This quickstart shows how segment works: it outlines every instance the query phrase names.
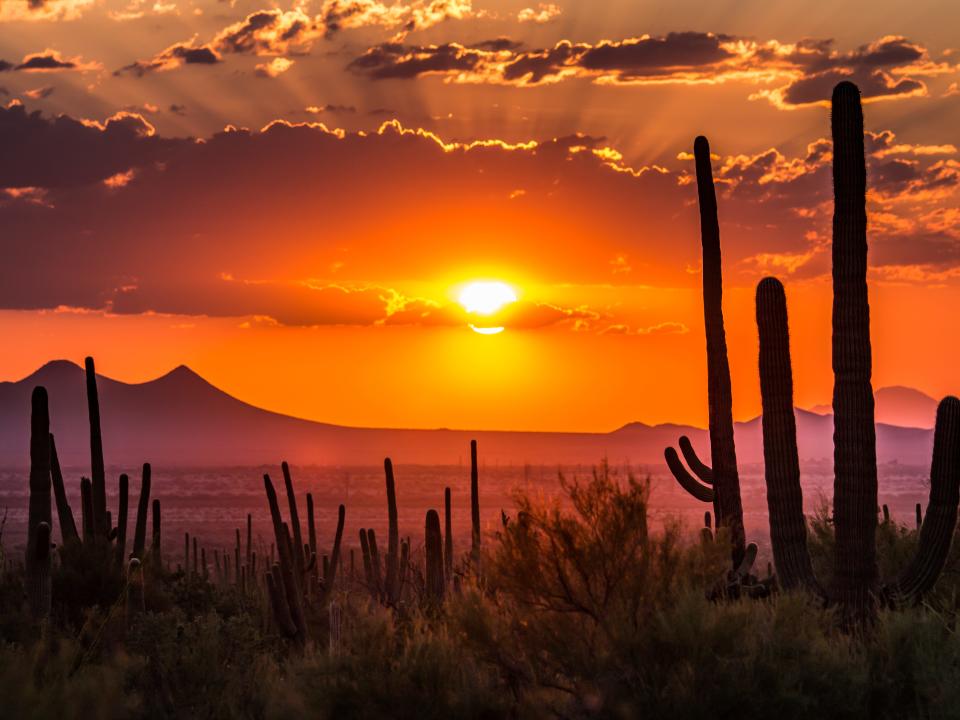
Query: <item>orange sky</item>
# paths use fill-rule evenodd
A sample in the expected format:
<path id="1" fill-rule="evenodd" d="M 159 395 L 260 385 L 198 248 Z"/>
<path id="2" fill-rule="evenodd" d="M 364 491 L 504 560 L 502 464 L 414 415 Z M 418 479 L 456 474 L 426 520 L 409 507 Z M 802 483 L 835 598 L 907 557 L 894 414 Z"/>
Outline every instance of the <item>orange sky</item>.
<path id="1" fill-rule="evenodd" d="M 8 340 L 0 362 L 0 379 L 19 379 L 49 359 L 95 355 L 100 372 L 124 381 L 148 380 L 183 362 L 226 391 L 265 408 L 330 422 L 370 426 L 609 430 L 631 421 L 706 423 L 706 386 L 697 217 L 689 154 L 695 134 L 709 134 L 716 159 L 735 416 L 749 418 L 759 410 L 752 287 L 767 273 L 782 277 L 788 290 L 798 405 L 828 403 L 831 393 L 829 256 L 830 190 L 827 94 L 838 78 L 852 77 L 863 89 L 868 136 L 875 387 L 902 383 L 936 396 L 960 392 L 955 373 L 960 256 L 960 53 L 951 32 L 960 16 L 953 2 L 855 3 L 676 2 L 659 9 L 632 2 L 609 3 L 600 14 L 587 2 L 327 0 L 266 5 L 251 0 L 145 3 L 138 0 L 4 0 L 0 17 L 0 241 L 0 330 Z M 507 281 L 519 295 L 497 336 L 476 335 L 455 298 L 464 284 L 479 279 Z"/>

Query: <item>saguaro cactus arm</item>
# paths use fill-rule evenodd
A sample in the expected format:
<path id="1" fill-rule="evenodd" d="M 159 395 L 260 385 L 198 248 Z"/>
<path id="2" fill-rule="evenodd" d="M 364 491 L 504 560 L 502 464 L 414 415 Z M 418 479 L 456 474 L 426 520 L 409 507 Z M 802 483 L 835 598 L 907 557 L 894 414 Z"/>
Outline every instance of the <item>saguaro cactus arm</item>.
<path id="1" fill-rule="evenodd" d="M 673 447 L 667 447 L 664 452 L 665 459 L 670 470 L 681 487 L 696 499 L 705 502 L 714 502 L 715 498 L 715 493 L 714 489 L 701 483 L 687 471 L 680 459 L 676 451 Z"/>
<path id="2" fill-rule="evenodd" d="M 683 457 L 686 463 L 694 475 L 703 483 L 709 485 L 713 485 L 713 473 L 712 469 L 701 461 L 688 437 L 684 435 L 679 438 L 679 446 Z"/>

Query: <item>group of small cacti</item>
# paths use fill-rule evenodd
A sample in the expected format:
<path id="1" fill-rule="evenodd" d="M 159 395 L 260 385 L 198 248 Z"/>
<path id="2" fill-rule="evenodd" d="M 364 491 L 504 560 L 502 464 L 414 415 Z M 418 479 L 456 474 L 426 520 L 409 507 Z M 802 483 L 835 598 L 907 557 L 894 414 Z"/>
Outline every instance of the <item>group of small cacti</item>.
<path id="1" fill-rule="evenodd" d="M 289 467 L 285 462 L 282 467 L 288 503 L 288 522 L 284 522 L 275 489 L 269 475 L 264 475 L 264 484 L 273 527 L 277 558 L 265 575 L 268 598 L 275 624 L 282 634 L 301 645 L 308 641 L 307 608 L 328 605 L 331 651 L 339 647 L 341 612 L 332 594 L 337 587 L 357 586 L 367 592 L 373 601 L 389 608 L 400 609 L 414 602 L 423 607 L 435 608 L 442 603 L 447 592 L 459 588 L 461 577 L 468 573 L 476 574 L 479 568 L 480 540 L 479 492 L 476 441 L 471 441 L 471 499 L 472 539 L 470 556 L 458 569 L 454 556 L 451 511 L 451 491 L 448 486 L 444 491 L 445 525 L 442 532 L 438 512 L 431 508 L 426 514 L 422 564 L 415 562 L 410 538 L 400 539 L 395 475 L 392 462 L 388 457 L 384 462 L 388 528 L 386 553 L 382 558 L 374 528 L 360 528 L 359 535 L 363 574 L 361 578 L 355 572 L 354 549 L 349 550 L 349 573 L 344 573 L 341 549 L 346 508 L 340 504 L 336 533 L 331 553 L 318 561 L 313 498 L 307 493 L 308 543 L 303 542 L 297 502 Z"/>
<path id="2" fill-rule="evenodd" d="M 787 590 L 802 588 L 840 609 L 842 619 L 851 627 L 870 620 L 878 606 L 915 603 L 934 586 L 946 560 L 955 531 L 960 493 L 960 400 L 949 396 L 940 401 L 936 418 L 929 504 L 924 518 L 917 504 L 918 548 L 915 556 L 897 577 L 881 582 L 876 558 L 877 498 L 878 491 L 867 274 L 866 174 L 863 121 L 859 89 L 850 82 L 841 82 L 834 90 L 832 100 L 834 208 L 832 257 L 833 261 L 834 483 L 835 568 L 833 586 L 827 590 L 814 575 L 806 543 L 807 529 L 802 503 L 785 292 L 780 280 L 770 277 L 760 280 L 756 293 L 763 442 L 771 542 L 778 586 Z M 733 554 L 729 585 L 756 584 L 744 570 L 755 555 L 755 544 L 746 545 L 734 442 L 729 371 L 721 305 L 722 290 L 718 217 L 708 141 L 699 136 L 694 144 L 703 251 L 703 289 L 708 367 L 709 428 L 712 468 L 699 461 L 688 438 L 680 437 L 680 448 L 692 475 L 672 447 L 665 450 L 666 462 L 681 486 L 698 500 L 713 503 L 716 525 L 728 534 Z"/>
<path id="3" fill-rule="evenodd" d="M 146 543 L 147 517 L 151 511 L 150 496 L 151 466 L 144 464 L 132 546 L 129 553 L 127 545 L 128 493 L 129 477 L 121 473 L 118 482 L 117 525 L 113 524 L 113 514 L 107 509 L 106 478 L 101 432 L 99 402 L 93 358 L 85 359 L 86 386 L 90 426 L 91 478 L 81 478 L 81 532 L 77 527 L 66 493 L 54 437 L 51 433 L 47 391 L 42 385 L 34 388 L 31 399 L 30 467 L 27 547 L 24 567 L 28 605 L 34 617 L 42 620 L 50 614 L 53 601 L 51 564 L 55 556 L 64 567 L 75 566 L 80 573 L 93 574 L 100 583 L 113 576 L 120 581 L 116 584 L 127 593 L 127 614 L 134 614 L 143 607 L 144 570 L 162 572 L 160 561 L 160 501 L 155 499 L 152 505 L 152 539 L 148 550 Z M 51 488 L 57 511 L 61 541 L 57 554 L 53 553 L 52 534 Z"/>
<path id="4" fill-rule="evenodd" d="M 471 493 L 472 541 L 470 557 L 455 571 L 449 486 L 445 490 L 445 537 L 441 531 L 439 514 L 431 509 L 426 513 L 423 564 L 414 562 L 410 537 L 400 540 L 395 479 L 391 459 L 384 460 L 388 517 L 388 546 L 382 567 L 374 529 L 360 529 L 363 577 L 354 574 L 354 549 L 350 549 L 349 574 L 344 577 L 342 545 L 346 510 L 341 504 L 331 553 L 319 555 L 313 497 L 306 494 L 307 534 L 304 538 L 290 467 L 285 461 L 281 467 L 287 499 L 288 521 L 284 521 L 273 482 L 267 473 L 263 477 L 273 533 L 268 556 L 261 547 L 260 573 L 253 540 L 252 515 L 247 514 L 245 550 L 237 527 L 234 551 L 214 549 L 210 555 L 195 535 L 184 534 L 184 559 L 173 574 L 162 562 L 160 547 L 161 518 L 159 500 L 150 501 L 151 465 L 144 464 L 132 546 L 127 548 L 128 475 L 119 475 L 117 525 L 107 508 L 98 393 L 93 359 L 87 357 L 85 370 L 91 434 L 91 478 L 81 480 L 82 516 L 79 532 L 67 496 L 50 424 L 46 389 L 38 386 L 32 393 L 30 486 L 28 540 L 24 569 L 29 607 L 38 620 L 50 615 L 52 600 L 51 562 L 52 538 L 51 487 L 57 509 L 61 538 L 58 556 L 62 564 L 77 563 L 76 572 L 114 575 L 124 596 L 128 621 L 145 611 L 145 577 L 181 578 L 185 583 L 210 582 L 239 589 L 241 596 L 261 597 L 269 607 L 271 620 L 282 635 L 303 646 L 309 639 L 307 619 L 309 608 L 326 606 L 331 624 L 331 649 L 339 646 L 341 613 L 332 592 L 351 583 L 387 607 L 398 608 L 414 600 L 432 608 L 442 603 L 449 587 L 458 587 L 461 575 L 478 570 L 480 545 L 477 451 L 476 441 L 471 442 Z M 146 544 L 147 518 L 152 509 L 152 541 Z M 97 597 L 93 602 L 109 602 L 115 598 Z"/>

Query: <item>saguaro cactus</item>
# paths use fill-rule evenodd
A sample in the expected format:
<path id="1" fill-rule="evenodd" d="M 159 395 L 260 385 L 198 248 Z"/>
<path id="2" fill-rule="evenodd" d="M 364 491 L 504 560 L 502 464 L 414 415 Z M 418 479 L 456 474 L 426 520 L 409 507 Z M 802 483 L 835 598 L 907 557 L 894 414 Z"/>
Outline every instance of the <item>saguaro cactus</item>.
<path id="1" fill-rule="evenodd" d="M 56 503 L 62 544 L 77 542 L 80 540 L 72 510 L 66 495 L 63 477 L 56 449 L 55 438 L 51 433 L 50 438 L 50 458 L 52 486 Z"/>
<path id="2" fill-rule="evenodd" d="M 741 566 L 745 550 L 745 535 L 734 439 L 731 385 L 722 308 L 722 278 L 719 227 L 716 197 L 712 174 L 709 142 L 700 135 L 694 141 L 694 152 L 701 225 L 703 298 L 708 370 L 709 433 L 711 447 L 712 469 L 700 462 L 687 438 L 681 438 L 681 448 L 691 467 L 701 477 L 699 481 L 686 472 L 673 448 L 666 448 L 665 455 L 668 465 L 680 484 L 697 499 L 713 503 L 717 528 L 728 527 L 732 544 L 734 568 Z"/>
<path id="3" fill-rule="evenodd" d="M 865 174 L 862 114 L 857 86 L 843 81 L 833 92 L 834 181 L 835 193 L 833 268 L 834 289 L 833 336 L 835 456 L 834 519 L 836 536 L 835 583 L 827 599 L 838 604 L 845 624 L 850 628 L 872 618 L 878 596 L 894 604 L 914 602 L 934 585 L 945 561 L 955 528 L 960 497 L 960 400 L 950 396 L 940 402 L 936 421 L 929 507 L 915 557 L 897 578 L 880 586 L 875 555 L 877 499 L 875 432 L 870 374 L 871 355 L 866 280 L 866 255 Z M 819 592 L 819 587 L 809 570 L 798 466 L 785 302 L 781 284 L 767 278 L 759 286 L 757 296 L 764 440 L 772 541 L 778 572 L 786 586 L 805 586 Z"/>
<path id="4" fill-rule="evenodd" d="M 914 603 L 933 587 L 946 561 L 957 522 L 958 508 L 960 501 L 960 400 L 954 397 L 946 397 L 938 405 L 934 438 L 933 459 L 931 467 L 929 505 L 919 533 L 919 541 L 915 556 L 897 578 L 884 587 L 887 598 L 898 604 Z"/>
<path id="5" fill-rule="evenodd" d="M 444 594 L 443 549 L 443 541 L 441 533 L 439 514 L 431 508 L 426 515 L 425 529 L 426 587 L 427 597 L 433 602 L 438 603 L 442 602 Z"/>
<path id="6" fill-rule="evenodd" d="M 330 561 L 324 569 L 323 575 L 324 587 L 324 592 L 326 596 L 333 590 L 336 579 L 336 574 L 340 563 L 342 538 L 345 522 L 345 506 L 340 504 L 338 510 L 338 521 Z"/>
<path id="7" fill-rule="evenodd" d="M 297 574 L 293 556 L 293 545 L 288 528 L 282 520 L 275 490 L 268 474 L 264 474 L 264 484 L 273 525 L 277 550 L 280 562 L 274 565 L 272 576 L 268 576 L 268 584 L 272 582 L 274 587 L 270 591 L 270 597 L 278 623 L 285 632 L 289 627 L 285 622 L 289 615 L 295 633 L 288 635 L 302 645 L 306 643 L 308 636 L 302 603 L 302 594 L 299 583 L 301 577 Z M 292 499 L 292 485 L 289 489 L 291 505 L 296 501 Z"/>
<path id="8" fill-rule="evenodd" d="M 127 474 L 124 473 L 119 476 L 118 487 L 119 491 L 118 504 L 118 519 L 115 552 L 117 565 L 121 568 L 124 566 L 126 558 L 126 541 L 128 518 L 128 498 L 129 482 Z"/>
<path id="9" fill-rule="evenodd" d="M 399 540 L 398 517 L 395 483 L 392 463 L 390 458 L 385 458 L 384 464 L 386 483 L 386 492 L 388 507 L 388 545 L 386 558 L 385 579 L 386 586 L 385 590 L 387 603 L 395 604 L 398 598 L 399 572 Z"/>
<path id="10" fill-rule="evenodd" d="M 49 555 L 51 512 L 50 436 L 47 392 L 45 388 L 39 386 L 33 389 L 31 401 L 31 421 L 28 532 L 25 566 L 25 572 L 30 606 L 36 617 L 43 615 L 43 601 L 41 595 L 42 577 L 44 573 L 43 563 L 46 562 L 46 576 L 49 583 Z M 46 543 L 46 549 L 37 547 L 42 542 Z M 46 525 L 45 535 L 40 525 Z"/>
<path id="11" fill-rule="evenodd" d="M 138 502 L 133 549 L 133 556 L 142 560 L 144 555 L 146 535 L 146 528 L 147 518 L 150 506 L 151 479 L 152 473 L 151 465 L 145 462 L 142 467 L 142 477 L 140 494 Z"/>
<path id="12" fill-rule="evenodd" d="M 770 528 L 775 561 L 780 585 L 787 590 L 802 587 L 822 595 L 822 591 L 814 576 L 806 542 L 807 530 L 804 516 L 797 445 L 786 299 L 782 284 L 774 278 L 766 278 L 758 284 L 756 295 L 756 314 L 760 344 L 759 366 L 762 401 L 762 424 L 765 470 Z"/>
<path id="13" fill-rule="evenodd" d="M 446 579 L 449 581 L 453 576 L 454 559 L 453 554 L 452 519 L 451 502 L 451 487 L 446 487 L 444 491 L 445 524 L 444 527 L 444 566 Z"/>
<path id="14" fill-rule="evenodd" d="M 471 513 L 472 535 L 471 556 L 475 573 L 478 570 L 480 561 L 481 530 L 480 523 L 479 494 L 477 449 L 477 440 L 471 440 Z"/>
<path id="15" fill-rule="evenodd" d="M 93 509 L 92 492 L 92 485 L 90 479 L 83 477 L 81 480 L 81 503 L 82 517 L 83 539 L 84 543 L 92 542 L 94 538 Z"/>
<path id="16" fill-rule="evenodd" d="M 876 449 L 873 394 L 871 382 L 871 356 L 869 311 L 867 287 L 866 180 L 862 114 L 859 90 L 852 83 L 842 82 L 834 89 L 832 103 L 834 205 L 833 228 L 833 335 L 832 346 L 834 377 L 833 407 L 834 413 L 834 513 L 836 532 L 835 569 L 835 592 L 840 603 L 856 615 L 866 612 L 879 582 L 875 550 L 877 490 Z"/>
<path id="17" fill-rule="evenodd" d="M 94 361 L 92 357 L 86 357 L 85 362 L 85 371 L 90 431 L 93 526 L 95 538 L 99 540 L 106 537 L 109 530 L 106 526 L 106 500 L 104 455 L 102 441 L 99 400 L 96 379 Z"/>
<path id="18" fill-rule="evenodd" d="M 292 479 L 288 463 L 283 461 L 281 467 L 287 494 L 290 518 L 290 526 L 292 533 L 292 546 L 294 566 L 300 578 L 306 568 L 307 560 L 304 556 L 302 535 L 297 506 L 296 498 L 293 486 Z"/>

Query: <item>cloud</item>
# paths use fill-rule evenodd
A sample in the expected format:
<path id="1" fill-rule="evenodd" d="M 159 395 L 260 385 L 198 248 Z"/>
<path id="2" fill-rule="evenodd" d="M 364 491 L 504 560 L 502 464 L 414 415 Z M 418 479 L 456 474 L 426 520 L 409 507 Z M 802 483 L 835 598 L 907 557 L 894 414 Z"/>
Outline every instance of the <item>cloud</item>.
<path id="1" fill-rule="evenodd" d="M 51 86 L 45 86 L 39 88 L 28 90 L 23 93 L 26 97 L 35 100 L 45 99 L 54 94 L 55 88 Z"/>
<path id="2" fill-rule="evenodd" d="M 126 112 L 117 113 L 102 123 L 72 119 L 66 115 L 47 120 L 39 111 L 28 113 L 22 104 L 0 109 L 0 155 L 5 159 L 0 165 L 0 188 L 39 187 L 50 189 L 97 183 L 110 176 L 128 169 L 164 159 L 172 149 L 184 142 L 157 138 L 153 127 L 142 115 Z"/>
<path id="3" fill-rule="evenodd" d="M 325 0 L 318 14 L 310 15 L 300 5 L 291 10 L 271 9 L 258 10 L 218 32 L 208 43 L 198 44 L 196 38 L 173 45 L 149 59 L 136 61 L 118 70 L 115 74 L 130 73 L 140 76 L 155 70 L 169 70 L 188 64 L 213 64 L 220 61 L 223 55 L 242 54 L 261 56 L 293 56 L 309 53 L 316 40 L 333 35 L 341 30 L 377 26 L 397 31 L 394 39 L 401 39 L 411 32 L 426 29 L 449 19 L 461 19 L 483 16 L 473 10 L 470 0 L 417 0 L 387 4 L 376 0 Z M 276 64 L 264 63 L 257 66 L 257 74 L 263 77 L 276 77 Z"/>
<path id="4" fill-rule="evenodd" d="M 351 106 L 336 104 L 331 104 L 330 103 L 320 106 L 314 105 L 305 107 L 305 112 L 312 114 L 321 114 L 325 113 L 338 114 L 355 114 L 357 110 L 356 106 Z"/>
<path id="5" fill-rule="evenodd" d="M 449 20 L 462 20 L 486 15 L 473 9 L 471 0 L 414 0 L 410 2 L 396 2 L 388 4 L 379 0 L 325 0 L 317 19 L 319 25 L 323 27 L 326 35 L 330 36 L 342 30 L 378 26 L 397 31 L 396 40 L 401 39 L 411 32 L 424 30 Z"/>
<path id="6" fill-rule="evenodd" d="M 0 5 L 0 23 L 7 22 L 21 22 L 68 21 L 77 19 L 88 9 L 94 5 L 95 0 L 4 0 Z"/>
<path id="7" fill-rule="evenodd" d="M 200 140 L 161 138 L 143 115 L 122 112 L 102 122 L 45 116 L 16 105 L 0 110 L 0 253 L 18 261 L 0 265 L 0 308 L 36 309 L 64 306 L 122 313 L 145 312 L 267 318 L 279 325 L 362 324 L 456 325 L 471 321 L 456 304 L 402 293 L 404 285 L 463 272 L 463 257 L 477 258 L 477 266 L 535 271 L 543 283 L 628 284 L 661 287 L 694 287 L 701 254 L 691 161 L 679 158 L 673 167 L 632 167 L 601 138 L 579 135 L 518 144 L 492 139 L 458 143 L 391 120 L 375 132 L 349 133 L 316 123 L 273 122 L 259 131 L 228 130 Z M 756 153 L 728 154 L 716 146 L 715 174 L 722 211 L 726 281 L 733 287 L 752 284 L 764 271 L 807 278 L 828 272 L 831 204 L 830 142 L 818 137 L 796 155 L 773 148 Z M 885 277 L 914 278 L 951 273 L 960 267 L 956 226 L 960 161 L 947 145 L 914 145 L 887 131 L 867 135 L 872 269 Z M 488 321 L 514 328 L 562 327 L 647 335 L 683 331 L 672 324 L 641 326 L 616 308 L 583 308 L 521 301 Z"/>
<path id="8" fill-rule="evenodd" d="M 554 4 L 550 3 L 538 3 L 537 8 L 525 8 L 520 10 L 517 14 L 517 20 L 521 23 L 529 23 L 544 24 L 552 21 L 562 14 L 561 8 Z"/>
<path id="9" fill-rule="evenodd" d="M 127 73 L 140 77 L 148 73 L 156 71 L 169 71 L 185 65 L 214 65 L 221 61 L 220 55 L 212 48 L 204 45 L 197 46 L 191 41 L 187 43 L 177 43 L 170 46 L 150 59 L 137 61 L 121 68 L 113 73 L 118 76 Z"/>
<path id="10" fill-rule="evenodd" d="M 48 49 L 41 52 L 25 55 L 21 62 L 14 64 L 0 59 L 0 72 L 8 71 L 37 72 L 75 71 L 84 72 L 101 69 L 101 64 L 93 62 L 84 62 L 81 57 L 65 58 L 56 50 Z"/>
<path id="11" fill-rule="evenodd" d="M 644 327 L 634 327 L 624 324 L 613 324 L 606 327 L 599 334 L 627 335 L 636 336 L 656 336 L 685 334 L 689 332 L 689 328 L 683 322 L 669 321 L 665 321 L 655 325 Z"/>
<path id="12" fill-rule="evenodd" d="M 620 40 L 602 40 L 596 43 L 575 43 L 565 39 L 550 48 L 524 49 L 507 41 L 500 45 L 447 43 L 438 45 L 410 45 L 397 41 L 375 45 L 349 63 L 348 68 L 376 79 L 407 79 L 440 74 L 447 82 L 504 84 L 527 87 L 579 79 L 614 85 L 712 84 L 738 82 L 761 87 L 749 95 L 753 99 L 765 99 L 782 110 L 828 103 L 833 85 L 844 78 L 858 83 L 865 100 L 881 100 L 928 95 L 925 78 L 957 72 L 959 66 L 946 59 L 936 62 L 925 47 L 899 36 L 887 36 L 848 52 L 837 51 L 831 40 L 805 40 L 795 43 L 757 40 L 716 33 L 674 32 L 661 36 L 646 35 Z"/>
<path id="13" fill-rule="evenodd" d="M 255 66 L 255 74 L 260 77 L 267 78 L 275 78 L 289 70 L 293 65 L 295 61 L 282 57 L 276 57 L 268 63 L 260 63 Z"/>

